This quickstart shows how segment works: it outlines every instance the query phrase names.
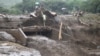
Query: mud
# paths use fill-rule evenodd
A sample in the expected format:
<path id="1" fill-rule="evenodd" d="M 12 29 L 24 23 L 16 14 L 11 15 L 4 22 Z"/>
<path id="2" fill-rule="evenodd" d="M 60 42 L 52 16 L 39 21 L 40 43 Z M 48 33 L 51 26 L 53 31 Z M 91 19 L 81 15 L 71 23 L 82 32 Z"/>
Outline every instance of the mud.
<path id="1" fill-rule="evenodd" d="M 77 48 L 79 47 L 70 42 L 66 41 L 64 42 L 52 40 L 47 38 L 48 37 L 38 36 L 32 36 L 30 37 L 29 35 L 28 41 L 28 45 L 27 43 L 28 47 L 34 48 L 38 50 L 39 50 L 42 55 L 43 56 L 88 56 L 86 53 L 82 52 L 83 51 L 79 48 Z M 39 45 L 40 45 L 40 46 L 39 47 Z"/>
<path id="2" fill-rule="evenodd" d="M 99 52 L 100 46 L 99 48 L 100 44 L 100 28 L 95 25 L 96 23 L 94 25 L 93 21 L 92 24 L 88 23 L 89 22 L 82 21 L 82 23 L 78 22 L 77 18 L 71 15 L 58 15 L 57 17 L 53 18 L 48 18 L 46 22 L 46 26 L 50 28 L 51 30 L 52 28 L 52 34 L 51 32 L 50 36 L 46 37 L 45 35 L 47 33 L 45 30 L 45 34 L 41 34 L 39 34 L 44 32 L 36 33 L 35 35 L 41 35 L 39 36 L 35 36 L 34 37 L 34 33 L 31 33 L 30 37 L 28 34 L 28 36 L 27 43 L 25 44 L 27 44 L 26 47 L 31 48 L 29 47 L 37 49 L 39 52 L 40 50 L 41 55 L 44 56 L 99 56 L 99 54 L 98 54 L 100 51 Z M 17 22 L 15 23 L 12 23 L 6 22 L 6 24 L 4 20 L 2 20 L 0 21 L 4 23 L 2 24 L 0 24 L 0 28 L 1 28 L 0 30 L 5 29 L 22 27 L 37 26 L 35 25 L 42 26 L 43 26 L 43 21 L 41 17 L 37 18 L 22 17 L 20 18 L 22 19 L 18 19 L 21 17 L 18 17 L 20 16 L 16 17 L 12 20 L 12 16 L 11 18 L 11 22 L 13 22 L 15 21 L 13 20 L 17 18 Z M 58 38 L 60 22 L 63 22 L 62 35 L 62 40 L 58 40 Z M 84 18 L 80 19 L 80 20 L 84 20 L 82 19 Z M 14 24 L 14 26 L 12 25 Z M 86 24 L 83 24 L 84 23 Z"/>

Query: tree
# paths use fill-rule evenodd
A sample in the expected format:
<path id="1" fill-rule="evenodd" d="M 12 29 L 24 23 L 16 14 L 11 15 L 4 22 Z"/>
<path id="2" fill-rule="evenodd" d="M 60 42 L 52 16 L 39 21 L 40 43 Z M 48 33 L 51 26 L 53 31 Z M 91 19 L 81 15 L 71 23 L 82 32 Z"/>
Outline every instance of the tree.
<path id="1" fill-rule="evenodd" d="M 100 8 L 99 10 L 100 6 L 100 0 L 90 0 L 92 1 L 88 0 L 85 2 L 84 2 L 83 6 L 82 4 L 83 9 L 89 12 L 98 13 L 99 12 L 100 14 Z"/>
<path id="2" fill-rule="evenodd" d="M 32 12 L 35 8 L 35 2 L 37 2 L 37 1 L 41 3 L 43 5 L 44 5 L 45 8 L 59 13 L 62 13 L 61 8 L 65 7 L 66 9 L 67 7 L 67 11 L 72 11 L 73 9 L 73 8 L 77 10 L 81 10 L 89 12 L 98 13 L 99 12 L 100 14 L 100 0 L 90 0 L 92 1 L 88 0 L 23 0 L 23 2 L 19 4 L 16 5 L 15 8 L 23 12 L 22 13 L 26 12 L 24 11 Z"/>
<path id="3" fill-rule="evenodd" d="M 0 7 L 0 13 L 3 13 L 4 14 L 9 12 L 9 10 L 2 7 Z"/>

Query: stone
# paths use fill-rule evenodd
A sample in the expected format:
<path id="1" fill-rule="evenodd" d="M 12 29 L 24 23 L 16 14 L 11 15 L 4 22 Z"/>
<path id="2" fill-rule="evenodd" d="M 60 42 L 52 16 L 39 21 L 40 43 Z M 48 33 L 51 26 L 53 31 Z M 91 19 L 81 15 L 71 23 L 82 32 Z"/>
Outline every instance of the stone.
<path id="1" fill-rule="evenodd" d="M 32 48 L 28 48 L 15 43 L 10 42 L 0 41 L 0 56 L 41 56 L 40 52 L 37 50 Z"/>
<path id="2" fill-rule="evenodd" d="M 0 31 L 0 40 L 3 41 L 8 41 L 15 42 L 16 41 L 14 37 L 10 34 L 4 31 Z"/>

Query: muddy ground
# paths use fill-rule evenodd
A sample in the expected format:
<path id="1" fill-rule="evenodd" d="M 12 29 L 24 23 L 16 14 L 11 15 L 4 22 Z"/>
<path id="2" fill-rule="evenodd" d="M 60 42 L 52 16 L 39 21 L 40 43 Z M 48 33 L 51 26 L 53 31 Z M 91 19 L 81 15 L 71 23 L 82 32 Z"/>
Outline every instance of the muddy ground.
<path id="1" fill-rule="evenodd" d="M 47 26 L 51 29 L 53 30 L 50 32 L 44 31 L 46 32 L 40 32 L 36 34 L 32 33 L 31 34 L 27 34 L 27 42 L 25 46 L 25 47 L 34 49 L 38 50 L 41 55 L 42 56 L 100 56 L 100 23 L 99 25 L 100 20 L 99 15 L 91 14 L 87 14 L 82 17 L 80 17 L 80 23 L 77 19 L 77 17 L 70 15 L 58 15 L 54 18 L 48 18 L 46 22 L 46 26 Z M 42 22 L 41 18 L 31 18 L 28 16 L 23 15 L 21 16 L 12 15 L 14 16 L 9 16 L 9 21 L 5 21 L 5 19 L 1 17 L 0 20 L 0 24 L 1 32 L 4 29 L 17 29 L 19 27 L 26 27 L 39 25 L 37 26 L 43 26 L 43 20 Z M 63 24 L 62 33 L 62 40 L 58 40 L 58 38 L 60 22 L 64 23 Z M 17 44 L 19 43 L 14 43 Z"/>

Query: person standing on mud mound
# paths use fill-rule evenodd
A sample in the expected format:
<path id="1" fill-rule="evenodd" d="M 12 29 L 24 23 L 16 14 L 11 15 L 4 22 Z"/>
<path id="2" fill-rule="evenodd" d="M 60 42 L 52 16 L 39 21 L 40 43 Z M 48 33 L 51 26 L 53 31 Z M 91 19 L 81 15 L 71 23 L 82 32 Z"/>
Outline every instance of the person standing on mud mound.
<path id="1" fill-rule="evenodd" d="M 46 15 L 44 14 L 45 10 L 43 6 L 43 5 L 38 2 L 34 3 L 36 4 L 35 9 L 35 15 L 38 17 L 42 18 L 42 21 L 40 18 L 40 20 L 43 24 L 45 27 Z"/>
<path id="2" fill-rule="evenodd" d="M 35 3 L 36 7 L 35 5 L 35 11 L 34 12 L 37 17 L 42 16 L 42 14 L 45 10 L 43 6 L 43 5 L 38 2 Z M 42 12 L 42 13 L 41 14 L 41 12 Z"/>
<path id="3" fill-rule="evenodd" d="M 78 23 L 82 24 L 81 20 L 80 22 L 80 17 L 82 17 L 84 13 L 83 11 L 78 11 L 76 16 L 78 21 Z"/>
<path id="4" fill-rule="evenodd" d="M 30 13 L 30 17 L 32 18 L 36 17 L 35 18 L 39 16 L 40 8 L 40 3 L 39 2 L 35 2 L 35 11 L 34 9 L 32 13 Z"/>

